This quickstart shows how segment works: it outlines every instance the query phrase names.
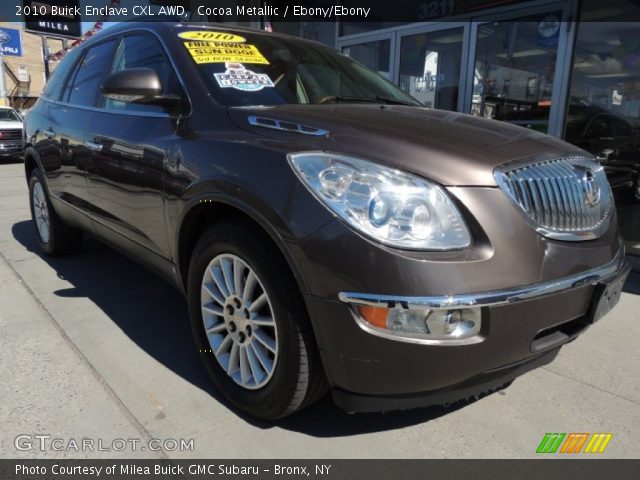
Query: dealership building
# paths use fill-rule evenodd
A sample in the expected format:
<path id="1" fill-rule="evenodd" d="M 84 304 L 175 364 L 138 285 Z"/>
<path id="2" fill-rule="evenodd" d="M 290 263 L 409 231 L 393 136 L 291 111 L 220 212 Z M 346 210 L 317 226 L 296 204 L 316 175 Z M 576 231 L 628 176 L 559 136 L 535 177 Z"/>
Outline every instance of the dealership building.
<path id="1" fill-rule="evenodd" d="M 24 30 L 23 23 L 0 21 L 0 35 L 4 34 L 6 41 L 0 45 L 4 66 L 4 89 L 0 88 L 0 105 L 10 105 L 19 110 L 26 110 L 35 102 L 40 95 L 46 82 L 46 76 L 43 52 L 43 42 L 41 36 Z M 60 50 L 63 45 L 63 40 L 56 38 L 47 38 L 45 49 L 52 52 Z M 53 69 L 55 64 L 50 64 Z"/>

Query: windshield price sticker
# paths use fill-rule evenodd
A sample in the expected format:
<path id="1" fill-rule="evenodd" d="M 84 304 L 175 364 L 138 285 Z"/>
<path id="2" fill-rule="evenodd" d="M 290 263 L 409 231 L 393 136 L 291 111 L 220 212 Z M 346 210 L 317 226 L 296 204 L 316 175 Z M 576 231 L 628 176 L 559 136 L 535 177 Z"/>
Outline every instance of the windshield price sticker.
<path id="1" fill-rule="evenodd" d="M 248 70 L 242 65 L 238 63 L 227 63 L 225 73 L 215 73 L 214 76 L 220 88 L 232 88 L 243 91 L 250 92 L 261 91 L 264 87 L 273 88 L 274 84 L 267 74 L 261 74 Z"/>
<path id="2" fill-rule="evenodd" d="M 244 37 L 230 33 L 224 32 L 205 30 L 198 31 L 192 31 L 180 32 L 177 37 L 188 40 L 210 41 L 217 41 L 233 43 L 243 43 L 247 40 Z"/>
<path id="3" fill-rule="evenodd" d="M 210 63 L 224 63 L 228 62 L 237 63 L 262 64 L 270 64 L 267 60 L 254 45 L 244 43 L 240 43 L 216 41 L 188 41 L 183 43 L 192 57 L 197 64 Z"/>

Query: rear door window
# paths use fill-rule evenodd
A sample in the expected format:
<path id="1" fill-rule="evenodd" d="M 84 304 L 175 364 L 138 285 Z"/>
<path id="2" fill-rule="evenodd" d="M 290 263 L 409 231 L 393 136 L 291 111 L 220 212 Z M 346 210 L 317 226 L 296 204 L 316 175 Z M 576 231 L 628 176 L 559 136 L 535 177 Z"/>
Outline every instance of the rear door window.
<path id="1" fill-rule="evenodd" d="M 43 91 L 42 96 L 52 100 L 59 100 L 65 80 L 70 76 L 69 73 L 73 68 L 80 52 L 80 50 L 73 50 L 64 56 L 61 62 L 54 71 L 48 81 Z"/>

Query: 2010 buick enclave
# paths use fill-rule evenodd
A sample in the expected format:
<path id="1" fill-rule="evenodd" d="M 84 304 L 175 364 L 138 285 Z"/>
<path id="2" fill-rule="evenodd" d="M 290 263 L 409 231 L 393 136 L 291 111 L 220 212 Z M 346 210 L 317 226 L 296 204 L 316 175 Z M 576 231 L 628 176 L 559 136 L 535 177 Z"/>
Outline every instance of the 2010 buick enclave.
<path id="1" fill-rule="evenodd" d="M 211 24 L 126 23 L 110 28 L 67 54 L 26 121 L 26 172 L 37 241 L 46 254 L 63 254 L 79 248 L 83 230 L 90 232 L 155 269 L 186 294 L 197 348 L 216 387 L 238 408 L 255 416 L 274 420 L 315 401 L 330 388 L 337 404 L 348 411 L 386 410 L 449 402 L 500 388 L 524 372 L 552 360 L 562 345 L 572 340 L 616 304 L 627 272 L 609 185 L 600 165 L 586 152 L 554 138 L 524 128 L 452 112 L 427 109 L 374 72 L 324 46 L 286 36 Z"/>

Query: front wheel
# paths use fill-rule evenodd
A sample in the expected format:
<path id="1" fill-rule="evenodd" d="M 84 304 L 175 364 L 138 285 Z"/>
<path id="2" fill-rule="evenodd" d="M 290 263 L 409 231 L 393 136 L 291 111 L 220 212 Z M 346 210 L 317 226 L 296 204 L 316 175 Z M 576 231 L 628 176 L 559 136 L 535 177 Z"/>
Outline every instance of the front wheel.
<path id="1" fill-rule="evenodd" d="M 204 233 L 195 246 L 189 270 L 188 294 L 191 321 L 196 343 L 207 370 L 215 385 L 234 406 L 253 417 L 271 420 L 286 416 L 318 399 L 327 389 L 304 302 L 289 268 L 278 250 L 264 233 L 249 223 L 235 220 L 214 225 Z"/>

